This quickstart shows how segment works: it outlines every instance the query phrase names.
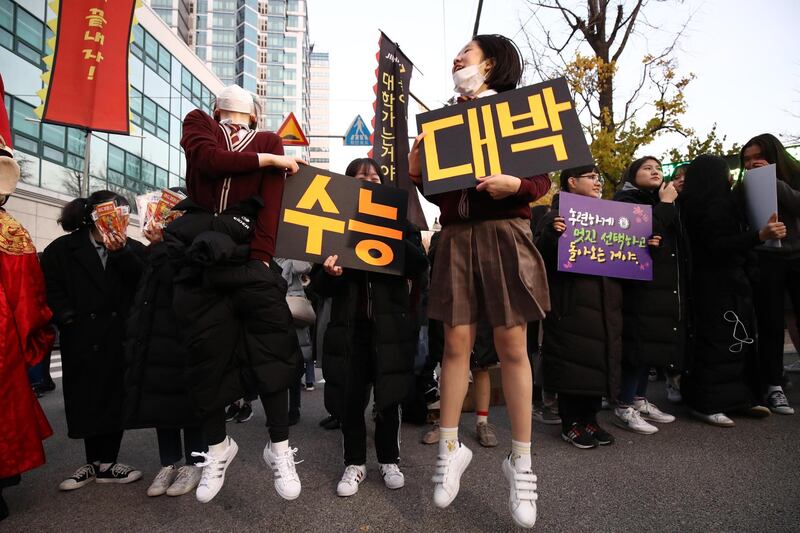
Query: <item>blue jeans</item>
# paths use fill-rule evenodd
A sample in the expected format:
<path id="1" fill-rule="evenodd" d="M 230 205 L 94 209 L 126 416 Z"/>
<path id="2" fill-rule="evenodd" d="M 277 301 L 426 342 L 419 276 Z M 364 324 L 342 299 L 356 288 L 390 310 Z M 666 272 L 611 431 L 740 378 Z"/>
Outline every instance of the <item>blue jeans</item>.
<path id="1" fill-rule="evenodd" d="M 649 366 L 633 366 L 623 361 L 621 368 L 621 380 L 618 401 L 619 405 L 628 406 L 632 405 L 635 398 L 645 398 L 649 381 L 648 378 Z"/>

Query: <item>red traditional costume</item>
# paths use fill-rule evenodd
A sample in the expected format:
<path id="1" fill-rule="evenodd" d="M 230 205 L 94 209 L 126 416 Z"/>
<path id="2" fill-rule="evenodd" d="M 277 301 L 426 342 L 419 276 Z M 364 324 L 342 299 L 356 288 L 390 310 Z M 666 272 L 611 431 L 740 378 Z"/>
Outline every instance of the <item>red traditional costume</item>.
<path id="1" fill-rule="evenodd" d="M 45 463 L 42 440 L 52 435 L 52 431 L 28 381 L 27 368 L 39 362 L 51 348 L 54 338 L 53 329 L 48 325 L 52 314 L 46 303 L 44 280 L 33 243 L 27 231 L 10 215 L 0 207 L 0 479 L 12 477 Z M 11 143 L 6 110 L 2 104 L 3 90 L 2 78 L 0 78 L 0 134 L 5 142 L 0 143 L 0 159 L 9 159 L 10 151 L 2 150 L 4 143 Z M 12 190 L 19 176 L 17 167 L 16 178 L 7 174 L 9 160 L 0 165 L 0 193 L 4 199 Z"/>

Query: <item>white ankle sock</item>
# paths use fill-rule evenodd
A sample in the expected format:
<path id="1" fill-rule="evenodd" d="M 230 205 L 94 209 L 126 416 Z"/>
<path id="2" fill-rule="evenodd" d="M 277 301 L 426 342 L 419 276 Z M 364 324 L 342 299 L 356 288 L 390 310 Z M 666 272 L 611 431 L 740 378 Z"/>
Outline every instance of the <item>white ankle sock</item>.
<path id="1" fill-rule="evenodd" d="M 99 466 L 99 470 L 100 472 L 104 472 L 108 470 L 113 464 L 114 463 L 100 463 Z"/>
<path id="2" fill-rule="evenodd" d="M 288 439 L 280 442 L 271 442 L 270 447 L 271 451 L 276 454 L 281 454 L 289 449 Z"/>
<path id="3" fill-rule="evenodd" d="M 476 415 L 476 424 L 487 424 L 488 422 L 488 414 L 486 415 Z"/>
<path id="4" fill-rule="evenodd" d="M 222 442 L 208 446 L 208 452 L 214 455 L 218 455 L 222 454 L 226 450 L 229 445 L 229 440 L 227 436 Z"/>
<path id="5" fill-rule="evenodd" d="M 459 449 L 458 427 L 450 428 L 440 427 L 439 454 L 441 455 L 454 453 Z"/>
<path id="6" fill-rule="evenodd" d="M 530 452 L 531 444 L 530 442 L 521 442 L 512 440 L 512 450 L 510 456 L 511 463 L 518 472 L 532 471 L 532 464 Z"/>

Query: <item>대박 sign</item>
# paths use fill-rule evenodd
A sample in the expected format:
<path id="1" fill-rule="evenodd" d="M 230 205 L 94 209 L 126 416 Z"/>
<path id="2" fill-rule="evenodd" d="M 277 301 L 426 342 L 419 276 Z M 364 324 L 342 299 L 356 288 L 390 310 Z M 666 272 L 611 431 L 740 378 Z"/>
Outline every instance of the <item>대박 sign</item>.
<path id="1" fill-rule="evenodd" d="M 507 174 L 519 177 L 527 177 L 552 171 L 594 164 L 564 77 L 416 115 L 419 132 L 427 132 L 421 150 L 424 194 L 427 195 L 475 187 L 477 178 L 497 174 Z"/>

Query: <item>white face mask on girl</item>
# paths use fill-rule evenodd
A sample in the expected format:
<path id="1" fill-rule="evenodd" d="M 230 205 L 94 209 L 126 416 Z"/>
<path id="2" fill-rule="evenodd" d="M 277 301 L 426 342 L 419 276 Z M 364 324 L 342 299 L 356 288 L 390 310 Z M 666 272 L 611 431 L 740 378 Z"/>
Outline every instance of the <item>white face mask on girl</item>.
<path id="1" fill-rule="evenodd" d="M 480 72 L 479 68 L 480 64 L 465 67 L 453 73 L 454 89 L 458 94 L 469 97 L 476 96 L 477 92 L 485 82 L 485 76 Z"/>

